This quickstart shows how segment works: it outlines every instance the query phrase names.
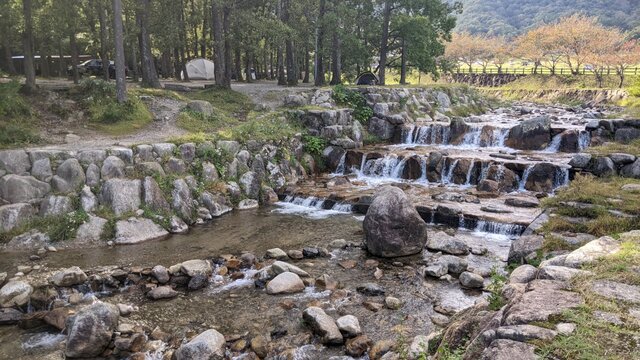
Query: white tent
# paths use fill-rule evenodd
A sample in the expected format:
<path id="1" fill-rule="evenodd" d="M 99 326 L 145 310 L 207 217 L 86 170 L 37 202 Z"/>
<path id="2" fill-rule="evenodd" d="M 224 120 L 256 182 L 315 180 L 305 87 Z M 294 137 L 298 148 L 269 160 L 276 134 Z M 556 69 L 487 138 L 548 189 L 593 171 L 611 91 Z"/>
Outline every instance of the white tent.
<path id="1" fill-rule="evenodd" d="M 215 80 L 214 71 L 214 63 L 206 59 L 199 58 L 189 61 L 186 65 L 187 72 L 190 80 Z"/>

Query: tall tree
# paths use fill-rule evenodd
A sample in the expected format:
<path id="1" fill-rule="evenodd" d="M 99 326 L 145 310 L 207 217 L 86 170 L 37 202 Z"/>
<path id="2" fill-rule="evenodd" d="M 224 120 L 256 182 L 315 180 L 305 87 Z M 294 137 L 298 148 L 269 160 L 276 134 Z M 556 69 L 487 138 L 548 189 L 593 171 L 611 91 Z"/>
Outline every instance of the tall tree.
<path id="1" fill-rule="evenodd" d="M 161 87 L 158 77 L 153 56 L 151 50 L 151 42 L 149 32 L 149 0 L 139 0 L 138 6 L 140 29 L 140 40 L 142 71 L 142 85 L 146 87 L 157 88 Z"/>
<path id="2" fill-rule="evenodd" d="M 32 7 L 32 0 L 23 0 L 23 12 L 24 22 L 23 41 L 24 61 L 25 75 L 26 79 L 25 86 L 27 91 L 30 92 L 35 91 L 36 87 L 35 69 L 33 51 L 33 30 Z"/>
<path id="3" fill-rule="evenodd" d="M 324 23 L 326 11 L 326 0 L 320 0 L 319 5 L 318 16 L 316 20 L 316 35 L 315 48 L 314 71 L 314 82 L 315 86 L 322 86 L 325 84 L 324 71 L 324 59 L 323 54 L 324 52 L 323 43 L 325 32 L 325 27 Z"/>
<path id="4" fill-rule="evenodd" d="M 93 5 L 97 7 L 99 21 L 100 31 L 100 56 L 102 61 L 102 65 L 103 77 L 108 82 L 110 78 L 109 73 L 109 60 L 107 42 L 108 42 L 107 15 L 107 8 L 105 3 L 101 0 L 96 0 Z"/>
<path id="5" fill-rule="evenodd" d="M 214 65 L 215 81 L 216 85 L 230 88 L 230 84 L 227 84 L 226 77 L 227 70 L 226 69 L 227 64 L 226 59 L 224 25 L 224 15 L 222 7 L 219 0 L 213 0 L 211 6 L 213 38 L 214 60 Z"/>
<path id="6" fill-rule="evenodd" d="M 123 103 L 127 101 L 126 86 L 125 78 L 126 74 L 125 67 L 124 40 L 122 16 L 122 4 L 121 0 L 113 0 L 114 24 L 114 42 L 115 52 L 116 98 L 119 103 Z"/>
<path id="7" fill-rule="evenodd" d="M 379 72 L 378 79 L 380 85 L 386 85 L 386 73 L 387 61 L 389 42 L 389 29 L 390 25 L 391 13 L 394 7 L 392 0 L 384 0 L 384 6 L 382 24 L 382 31 L 380 43 L 379 62 L 378 68 Z"/>

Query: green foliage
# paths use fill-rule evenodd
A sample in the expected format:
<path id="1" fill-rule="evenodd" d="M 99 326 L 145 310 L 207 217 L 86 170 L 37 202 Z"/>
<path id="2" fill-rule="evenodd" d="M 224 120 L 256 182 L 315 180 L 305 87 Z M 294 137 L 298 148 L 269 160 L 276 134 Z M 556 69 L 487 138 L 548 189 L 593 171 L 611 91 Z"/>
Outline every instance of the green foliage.
<path id="1" fill-rule="evenodd" d="M 213 133 L 223 128 L 232 126 L 238 123 L 237 119 L 229 118 L 220 112 L 214 110 L 213 114 L 209 116 L 188 109 L 184 109 L 179 115 L 177 121 L 177 125 L 182 128 L 191 132 L 200 133 Z"/>
<path id="2" fill-rule="evenodd" d="M 640 77 L 638 77 L 634 83 L 626 89 L 631 96 L 640 98 Z"/>
<path id="3" fill-rule="evenodd" d="M 321 155 L 323 151 L 327 146 L 327 142 L 324 138 L 316 136 L 307 135 L 303 135 L 302 142 L 303 140 L 304 148 L 305 152 L 315 156 L 316 155 Z"/>
<path id="4" fill-rule="evenodd" d="M 332 98 L 340 105 L 347 106 L 353 109 L 352 115 L 354 119 L 364 124 L 373 116 L 373 110 L 367 105 L 365 97 L 359 92 L 348 88 L 342 85 L 336 85 L 333 89 Z"/>
<path id="5" fill-rule="evenodd" d="M 31 112 L 28 103 L 19 93 L 21 85 L 16 81 L 12 81 L 5 83 L 0 83 L 0 118 L 7 117 L 14 117 L 29 116 Z"/>
<path id="6" fill-rule="evenodd" d="M 462 347 L 455 349 L 453 349 L 449 348 L 448 344 L 443 344 L 438 348 L 437 353 L 438 359 L 443 360 L 463 360 L 464 350 Z"/>
<path id="7" fill-rule="evenodd" d="M 457 31 L 493 35 L 503 35 L 512 36 L 542 24 L 552 22 L 560 18 L 577 13 L 583 13 L 589 16 L 597 16 L 603 25 L 617 27 L 630 30 L 639 24 L 637 18 L 640 18 L 640 8 L 632 1 L 584 0 L 567 1 L 547 0 L 523 0 L 516 3 L 509 0 L 501 0 L 490 2 L 479 0 L 461 0 L 464 10 L 458 18 Z"/>
<path id="8" fill-rule="evenodd" d="M 30 124 L 30 120 L 4 120 L 0 119 L 0 148 L 19 147 L 32 145 L 42 143 L 42 138 L 35 133 L 35 129 L 32 128 L 32 124 Z"/>
<path id="9" fill-rule="evenodd" d="M 22 225 L 10 231 L 0 233 L 0 242 L 7 242 L 14 237 L 29 231 L 35 229 L 48 235 L 52 242 L 56 242 L 74 239 L 79 227 L 88 220 L 88 215 L 82 210 L 77 210 L 68 214 L 45 217 L 36 217 Z"/>
<path id="10" fill-rule="evenodd" d="M 491 293 L 488 298 L 489 304 L 489 309 L 497 311 L 505 305 L 505 300 L 502 296 L 502 291 L 507 281 L 507 279 L 505 275 L 499 272 L 496 268 L 492 268 L 490 276 L 490 282 L 486 289 Z"/>
<path id="11" fill-rule="evenodd" d="M 255 106 L 251 99 L 246 95 L 232 90 L 219 87 L 212 87 L 207 89 L 191 93 L 187 93 L 187 97 L 194 100 L 202 100 L 210 102 L 214 108 L 214 114 L 220 118 L 230 118 L 238 120 L 246 119 L 251 111 Z"/>

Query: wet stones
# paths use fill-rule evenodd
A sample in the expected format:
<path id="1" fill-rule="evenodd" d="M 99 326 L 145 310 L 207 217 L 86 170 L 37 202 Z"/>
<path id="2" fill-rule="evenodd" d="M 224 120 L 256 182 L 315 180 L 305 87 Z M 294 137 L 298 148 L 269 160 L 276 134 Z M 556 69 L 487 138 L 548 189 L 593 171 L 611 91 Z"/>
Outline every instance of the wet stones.
<path id="1" fill-rule="evenodd" d="M 147 293 L 147 297 L 152 300 L 170 299 L 176 297 L 179 293 L 171 288 L 170 286 L 161 286 L 154 288 Z"/>
<path id="2" fill-rule="evenodd" d="M 283 272 L 277 276 L 268 283 L 266 288 L 267 294 L 273 295 L 284 294 L 290 294 L 300 292 L 304 290 L 305 286 L 299 276 L 291 272 Z"/>
<path id="3" fill-rule="evenodd" d="M 176 360 L 220 360 L 224 359 L 225 348 L 226 342 L 224 336 L 214 329 L 210 329 L 200 334 L 187 343 L 182 345 L 175 353 Z"/>
<path id="4" fill-rule="evenodd" d="M 460 274 L 459 279 L 461 285 L 466 288 L 475 289 L 479 289 L 483 287 L 484 280 L 482 276 L 476 274 L 471 272 L 466 271 Z"/>
<path id="5" fill-rule="evenodd" d="M 118 324 L 119 316 L 119 312 L 116 306 L 101 302 L 97 302 L 82 309 L 73 317 L 69 321 L 67 343 L 66 341 L 65 355 L 70 358 L 81 357 L 98 357 L 111 342 L 112 335 Z"/>
<path id="6" fill-rule="evenodd" d="M 526 235 L 518 238 L 512 242 L 510 248 L 508 258 L 508 263 L 525 263 L 530 255 L 535 253 L 542 248 L 544 241 L 544 237 L 537 235 Z"/>
<path id="7" fill-rule="evenodd" d="M 312 329 L 316 334 L 320 336 L 323 344 L 336 345 L 341 345 L 344 341 L 343 337 L 335 321 L 320 308 L 316 307 L 307 307 L 303 313 L 303 319 Z"/>
<path id="8" fill-rule="evenodd" d="M 373 283 L 367 283 L 357 286 L 356 290 L 360 293 L 367 296 L 380 296 L 385 294 L 385 290 L 380 285 Z"/>
<path id="9" fill-rule="evenodd" d="M 180 264 L 180 271 L 190 277 L 195 277 L 193 276 L 200 275 L 211 276 L 213 270 L 209 261 L 205 260 L 190 260 L 184 262 Z"/>
<path id="10" fill-rule="evenodd" d="M 55 274 L 48 280 L 53 284 L 59 287 L 68 287 L 83 284 L 88 278 L 86 274 L 79 267 L 75 266 L 70 268 L 60 271 Z"/>
<path id="11" fill-rule="evenodd" d="M 161 284 L 165 284 L 169 282 L 170 278 L 168 271 L 164 266 L 160 265 L 157 265 L 152 268 L 152 276 L 156 278 L 157 282 Z"/>
<path id="12" fill-rule="evenodd" d="M 279 248 L 275 248 L 267 250 L 266 255 L 267 258 L 275 259 L 280 260 L 284 260 L 288 259 L 288 256 L 286 252 Z"/>
<path id="13" fill-rule="evenodd" d="M 539 207 L 540 203 L 540 202 L 537 198 L 531 197 L 511 197 L 513 198 L 509 198 L 505 199 L 505 205 L 514 207 L 523 208 L 535 208 Z"/>
<path id="14" fill-rule="evenodd" d="M 367 249 L 371 254 L 382 257 L 392 257 L 405 256 L 418 253 L 423 249 L 427 234 L 426 223 L 422 219 L 403 191 L 395 187 L 388 186 L 380 189 L 369 208 L 363 224 L 365 235 L 365 242 Z"/>
<path id="15" fill-rule="evenodd" d="M 551 124 L 549 116 L 539 116 L 534 118 L 526 120 L 511 129 L 507 138 L 505 141 L 505 145 L 511 148 L 521 150 L 541 150 L 545 149 L 551 140 Z"/>
<path id="16" fill-rule="evenodd" d="M 22 306 L 28 303 L 30 296 L 33 292 L 33 287 L 29 283 L 22 281 L 10 281 L 0 289 L 0 307 L 5 308 L 16 306 Z"/>
<path id="17" fill-rule="evenodd" d="M 345 338 L 350 338 L 355 337 L 361 334 L 362 332 L 359 321 L 355 316 L 351 315 L 346 315 L 341 317 L 336 320 L 336 324 L 338 328 Z"/>
<path id="18" fill-rule="evenodd" d="M 448 254 L 455 255 L 465 255 L 469 254 L 469 248 L 464 241 L 457 239 L 454 237 L 450 236 L 444 232 L 441 231 L 434 234 L 432 234 L 427 242 L 426 247 L 431 251 L 441 251 Z"/>

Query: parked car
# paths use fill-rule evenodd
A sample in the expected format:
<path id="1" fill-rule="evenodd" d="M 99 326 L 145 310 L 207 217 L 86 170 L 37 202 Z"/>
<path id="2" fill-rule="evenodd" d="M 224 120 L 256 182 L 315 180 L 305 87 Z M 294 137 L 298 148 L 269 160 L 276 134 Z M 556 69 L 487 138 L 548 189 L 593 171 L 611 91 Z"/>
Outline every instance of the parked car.
<path id="1" fill-rule="evenodd" d="M 101 59 L 90 59 L 78 65 L 76 65 L 80 76 L 102 76 L 103 72 L 102 61 Z M 115 78 L 115 64 L 112 60 L 109 63 L 109 78 Z M 73 75 L 73 68 L 71 65 L 68 69 L 68 75 L 71 76 Z M 128 68 L 125 67 L 125 75 L 128 75 Z"/>

